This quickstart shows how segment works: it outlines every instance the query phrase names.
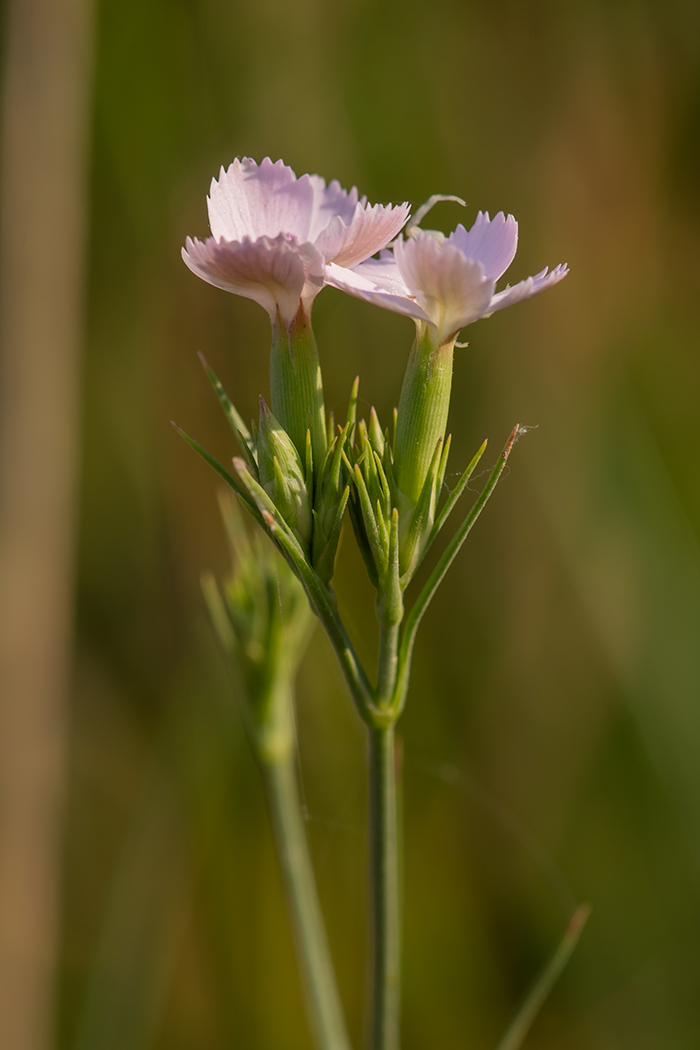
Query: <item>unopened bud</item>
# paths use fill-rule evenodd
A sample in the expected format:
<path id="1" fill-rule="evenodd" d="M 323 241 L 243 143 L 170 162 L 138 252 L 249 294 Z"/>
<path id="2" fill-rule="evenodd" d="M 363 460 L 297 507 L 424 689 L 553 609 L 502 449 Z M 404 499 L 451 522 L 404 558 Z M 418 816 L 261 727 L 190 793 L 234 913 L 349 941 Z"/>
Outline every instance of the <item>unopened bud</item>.
<path id="1" fill-rule="evenodd" d="M 312 514 L 301 459 L 293 442 L 261 397 L 257 450 L 258 454 L 258 466 L 261 484 L 304 547 L 308 547 L 312 528 Z"/>

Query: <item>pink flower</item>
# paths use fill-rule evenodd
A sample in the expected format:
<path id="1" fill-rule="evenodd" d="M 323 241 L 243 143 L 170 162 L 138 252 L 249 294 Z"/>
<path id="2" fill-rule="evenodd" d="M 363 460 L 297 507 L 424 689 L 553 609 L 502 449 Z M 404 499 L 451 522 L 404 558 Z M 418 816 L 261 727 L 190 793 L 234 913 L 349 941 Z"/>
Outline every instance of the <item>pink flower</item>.
<path id="1" fill-rule="evenodd" d="M 499 213 L 492 221 L 487 213 L 479 212 L 473 227 L 468 232 L 461 224 L 446 238 L 439 234 L 414 228 L 406 239 L 400 238 L 392 251 L 383 251 L 378 259 L 371 259 L 351 268 L 343 268 L 333 261 L 326 269 L 327 282 L 346 292 L 394 311 L 410 316 L 434 329 L 433 338 L 436 346 L 451 341 L 464 326 L 554 285 L 569 273 L 566 265 L 560 265 L 548 274 L 547 267 L 539 273 L 499 292 L 495 291 L 496 283 L 513 261 L 517 245 L 517 224 L 514 218 Z"/>
<path id="2" fill-rule="evenodd" d="M 266 309 L 274 322 L 278 311 L 286 325 L 291 325 L 302 301 L 307 314 L 314 298 L 326 282 L 325 269 L 329 262 L 346 269 L 364 262 L 395 238 L 408 217 L 409 206 L 369 206 L 364 197 L 358 200 L 358 190 L 345 191 L 336 180 L 327 185 L 318 175 L 304 175 L 300 178 L 280 160 L 274 163 L 266 157 L 260 165 L 248 158 L 237 159 L 211 183 L 207 204 L 212 237 L 203 242 L 188 238 L 182 253 L 185 263 L 194 273 L 213 285 L 254 300 Z"/>

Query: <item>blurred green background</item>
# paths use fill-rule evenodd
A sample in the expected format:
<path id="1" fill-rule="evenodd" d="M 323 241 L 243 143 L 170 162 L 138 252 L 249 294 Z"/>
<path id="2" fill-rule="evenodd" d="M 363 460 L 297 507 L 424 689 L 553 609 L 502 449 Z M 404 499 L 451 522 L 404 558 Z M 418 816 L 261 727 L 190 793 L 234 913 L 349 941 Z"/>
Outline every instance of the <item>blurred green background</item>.
<path id="1" fill-rule="evenodd" d="M 205 198 L 210 178 L 237 155 L 282 157 L 295 168 L 356 185 L 372 201 L 423 201 L 433 192 L 460 194 L 470 206 L 439 205 L 433 225 L 471 224 L 478 209 L 514 213 L 522 237 L 510 281 L 566 260 L 572 273 L 560 287 L 468 329 L 469 348 L 456 353 L 451 470 L 462 468 L 486 436 L 490 464 L 516 421 L 533 427 L 423 624 L 404 718 L 405 944 L 404 1050 L 490 1050 L 557 941 L 576 900 L 592 901 L 594 911 L 576 954 L 526 1044 L 532 1050 L 689 1050 L 700 1042 L 700 470 L 695 449 L 700 385 L 700 7 L 691 0 L 432 0 L 324 2 L 320 0 L 102 0 L 96 11 L 76 622 L 63 857 L 57 1043 L 61 1050 L 298 1050 L 311 1046 L 261 787 L 199 591 L 199 571 L 228 566 L 213 477 L 169 426 L 173 418 L 225 462 L 234 453 L 231 437 L 195 355 L 203 350 L 245 417 L 267 393 L 268 321 L 260 307 L 197 281 L 178 258 L 185 236 L 207 234 Z M 300 674 L 298 697 L 303 786 L 320 890 L 354 1044 L 361 1043 L 365 994 L 365 742 L 328 645 L 318 631 Z M 361 405 L 386 417 L 396 402 L 412 333 L 412 322 L 326 289 L 314 307 L 328 405 L 343 410 L 354 374 L 361 375 Z M 336 585 L 361 654 L 374 659 L 373 601 L 347 529 Z"/>

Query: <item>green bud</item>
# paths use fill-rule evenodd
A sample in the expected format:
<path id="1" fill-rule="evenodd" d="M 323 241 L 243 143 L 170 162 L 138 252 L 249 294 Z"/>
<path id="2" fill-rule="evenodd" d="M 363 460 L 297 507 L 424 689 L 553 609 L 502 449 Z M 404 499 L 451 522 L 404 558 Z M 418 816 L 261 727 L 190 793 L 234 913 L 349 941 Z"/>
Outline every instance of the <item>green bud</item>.
<path id="1" fill-rule="evenodd" d="M 321 371 L 317 347 L 309 318 L 301 305 L 291 326 L 286 325 L 279 315 L 273 323 L 270 368 L 271 400 L 272 409 L 302 458 L 305 454 L 306 432 L 310 430 L 314 464 L 319 468 L 324 460 L 327 444 L 327 435 Z"/>
<path id="2" fill-rule="evenodd" d="M 261 485 L 305 548 L 307 548 L 311 537 L 312 521 L 311 509 L 302 462 L 296 447 L 261 397 L 259 424 L 257 440 L 258 464 Z"/>
<path id="3" fill-rule="evenodd" d="M 236 500 L 225 494 L 222 498 L 222 511 L 231 547 L 233 562 L 232 572 L 220 590 L 212 574 L 204 574 L 202 586 L 213 624 L 223 650 L 231 662 L 243 708 L 245 723 L 256 757 L 264 765 L 288 760 L 294 748 L 294 723 L 290 684 L 309 638 L 313 620 L 303 589 L 286 564 L 260 533 L 250 538 L 243 524 Z"/>

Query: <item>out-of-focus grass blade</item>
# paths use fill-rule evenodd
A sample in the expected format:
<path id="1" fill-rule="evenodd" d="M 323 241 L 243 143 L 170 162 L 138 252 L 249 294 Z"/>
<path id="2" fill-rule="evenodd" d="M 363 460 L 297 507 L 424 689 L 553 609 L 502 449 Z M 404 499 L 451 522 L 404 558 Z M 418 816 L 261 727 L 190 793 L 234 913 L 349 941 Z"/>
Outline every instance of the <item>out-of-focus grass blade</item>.
<path id="1" fill-rule="evenodd" d="M 520 1050 L 537 1016 L 568 962 L 578 942 L 584 926 L 590 914 L 591 906 L 585 903 L 578 906 L 568 925 L 559 947 L 533 986 L 503 1038 L 498 1045 L 497 1050 Z"/>

